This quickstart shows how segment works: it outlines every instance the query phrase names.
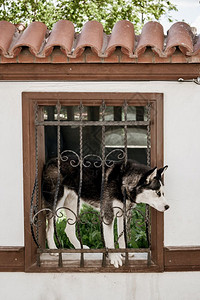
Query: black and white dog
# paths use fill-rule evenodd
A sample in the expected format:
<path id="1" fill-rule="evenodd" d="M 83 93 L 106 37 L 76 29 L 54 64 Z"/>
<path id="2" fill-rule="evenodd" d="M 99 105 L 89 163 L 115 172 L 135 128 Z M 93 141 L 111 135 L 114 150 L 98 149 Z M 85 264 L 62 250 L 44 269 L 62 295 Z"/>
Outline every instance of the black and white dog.
<path id="1" fill-rule="evenodd" d="M 131 161 L 126 162 L 128 163 L 120 162 L 114 164 L 110 167 L 105 167 L 105 177 L 103 197 L 102 201 L 103 227 L 106 248 L 114 248 L 114 237 L 113 226 L 115 217 L 120 215 L 120 210 L 123 210 L 124 189 L 126 196 L 126 208 L 128 209 L 139 203 L 145 203 L 163 213 L 169 206 L 164 196 L 163 186 L 161 178 L 167 167 L 167 166 L 158 170 L 155 168 L 151 169 L 144 165 L 138 165 Z M 76 249 L 80 249 L 80 243 L 76 236 L 76 218 L 78 198 L 80 171 L 79 167 L 72 166 L 69 161 L 61 161 L 60 170 L 60 176 L 61 182 L 58 194 L 57 208 L 66 207 L 66 216 L 70 225 L 67 225 L 65 231 L 70 241 Z M 90 167 L 83 167 L 83 177 L 81 193 L 81 202 L 85 202 L 98 210 L 100 209 L 100 202 L 102 175 L 102 168 L 93 166 L 95 165 L 90 163 Z M 44 204 L 46 208 L 52 209 L 54 201 L 58 174 L 57 159 L 52 159 L 44 166 L 42 182 L 42 191 L 44 199 Z M 47 241 L 50 249 L 55 249 L 53 218 L 48 219 L 47 234 Z M 125 248 L 125 244 L 123 232 L 123 218 L 121 212 L 121 217 L 117 217 L 117 223 L 120 248 Z M 122 256 L 118 253 L 109 253 L 109 261 L 116 267 L 122 266 Z M 88 248 L 86 245 L 84 248 Z"/>

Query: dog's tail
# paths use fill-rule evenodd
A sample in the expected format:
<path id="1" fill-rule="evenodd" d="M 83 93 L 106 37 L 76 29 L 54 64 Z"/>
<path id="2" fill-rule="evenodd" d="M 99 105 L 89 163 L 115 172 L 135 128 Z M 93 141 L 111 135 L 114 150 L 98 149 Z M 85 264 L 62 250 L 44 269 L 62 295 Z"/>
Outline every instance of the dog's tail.
<path id="1" fill-rule="evenodd" d="M 52 209 L 53 207 L 56 196 L 57 196 L 57 201 L 62 197 L 64 192 L 64 188 L 62 183 L 63 181 L 63 177 L 61 173 L 59 174 L 58 170 L 57 161 L 56 159 L 53 159 L 50 161 L 44 166 L 42 174 L 42 190 L 43 206 L 46 208 Z"/>

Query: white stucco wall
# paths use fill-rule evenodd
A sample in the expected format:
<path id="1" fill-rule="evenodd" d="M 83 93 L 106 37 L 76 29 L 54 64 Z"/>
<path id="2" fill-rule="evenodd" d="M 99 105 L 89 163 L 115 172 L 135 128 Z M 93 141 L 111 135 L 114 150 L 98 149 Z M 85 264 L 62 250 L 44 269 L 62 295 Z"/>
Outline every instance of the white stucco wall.
<path id="1" fill-rule="evenodd" d="M 42 82 L 38 83 L 30 82 L 0 82 L 0 116 L 1 150 L 0 187 L 1 210 L 0 211 L 0 228 L 6 229 L 0 231 L 0 245 L 20 246 L 24 246 L 23 213 L 23 193 L 22 170 L 22 127 L 21 94 L 24 91 L 57 91 L 84 92 L 88 91 L 95 92 L 160 92 L 164 94 L 164 139 L 165 163 L 170 166 L 165 176 L 166 194 L 170 203 L 171 209 L 165 213 L 165 246 L 200 245 L 200 222 L 199 213 L 200 209 L 199 190 L 200 151 L 199 124 L 200 103 L 199 96 L 200 87 L 192 83 L 164 82 L 52 82 Z M 12 225 L 17 223 L 17 227 Z"/>
<path id="2" fill-rule="evenodd" d="M 48 274 L 0 273 L 0 299 L 13 300 L 86 300 L 109 300 L 113 299 L 118 300 L 189 300 L 200 300 L 200 289 L 199 285 L 200 279 L 200 272 L 193 272 L 181 273 L 141 274 L 73 274 L 68 274 L 64 273 L 60 274 Z"/>
<path id="3" fill-rule="evenodd" d="M 169 168 L 165 175 L 166 195 L 169 200 L 171 208 L 165 214 L 165 246 L 200 245 L 200 219 L 199 215 L 200 207 L 199 193 L 200 145 L 199 133 L 200 119 L 200 100 L 199 96 L 200 87 L 192 83 L 164 82 L 44 82 L 37 83 L 32 82 L 0 82 L 0 143 L 1 147 L 0 174 L 0 246 L 24 246 L 23 214 L 22 131 L 21 93 L 25 91 L 40 92 L 44 91 L 95 92 L 159 92 L 164 94 L 164 159 Z M 78 300 L 109 299 L 114 296 L 116 300 L 126 299 L 179 300 L 200 300 L 200 273 L 188 273 L 140 274 L 35 274 L 13 273 L 0 273 L 0 294 L 2 299 L 69 299 Z"/>

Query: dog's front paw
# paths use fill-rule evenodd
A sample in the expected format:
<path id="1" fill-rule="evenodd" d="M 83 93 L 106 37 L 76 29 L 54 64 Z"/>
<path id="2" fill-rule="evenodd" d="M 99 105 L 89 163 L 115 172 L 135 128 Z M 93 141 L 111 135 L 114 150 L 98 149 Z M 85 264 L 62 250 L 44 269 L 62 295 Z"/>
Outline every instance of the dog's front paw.
<path id="1" fill-rule="evenodd" d="M 83 245 L 83 249 L 90 249 L 87 245 Z"/>
<path id="2" fill-rule="evenodd" d="M 109 255 L 109 259 L 111 264 L 114 265 L 115 268 L 117 268 L 121 266 L 122 266 L 122 257 L 120 253 L 110 253 Z"/>
<path id="3" fill-rule="evenodd" d="M 54 252 L 50 252 L 49 255 L 56 257 L 59 256 L 59 253 Z M 49 250 L 53 249 L 51 250 L 56 250 L 58 248 L 52 248 Z"/>
<path id="4" fill-rule="evenodd" d="M 57 253 L 50 253 L 50 256 L 57 257 L 60 255 Z"/>

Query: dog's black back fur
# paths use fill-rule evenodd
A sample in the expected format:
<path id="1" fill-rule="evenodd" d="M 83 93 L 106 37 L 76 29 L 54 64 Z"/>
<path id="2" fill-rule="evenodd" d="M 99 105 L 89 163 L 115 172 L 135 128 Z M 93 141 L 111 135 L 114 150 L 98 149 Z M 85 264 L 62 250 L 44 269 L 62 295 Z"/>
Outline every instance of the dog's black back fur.
<path id="1" fill-rule="evenodd" d="M 138 183 L 142 176 L 148 172 L 149 167 L 143 165 L 139 165 L 129 160 L 126 164 L 123 162 L 118 162 L 110 167 L 105 167 L 104 198 L 111 201 L 115 199 L 123 202 L 122 186 L 137 186 Z M 99 207 L 101 193 L 102 175 L 102 167 L 96 167 L 92 162 L 89 167 L 83 167 L 83 177 L 81 193 L 81 198 L 86 202 L 94 206 Z M 56 189 L 58 174 L 57 159 L 52 159 L 44 166 L 42 178 L 42 191 L 45 203 L 44 202 L 45 207 L 52 209 L 53 206 Z M 63 195 L 64 191 L 64 186 L 78 194 L 80 177 L 80 166 L 74 167 L 67 161 L 62 161 L 61 159 L 60 176 L 61 182 L 58 194 L 58 202 Z M 134 193 L 132 193 L 132 201 L 134 201 Z"/>

